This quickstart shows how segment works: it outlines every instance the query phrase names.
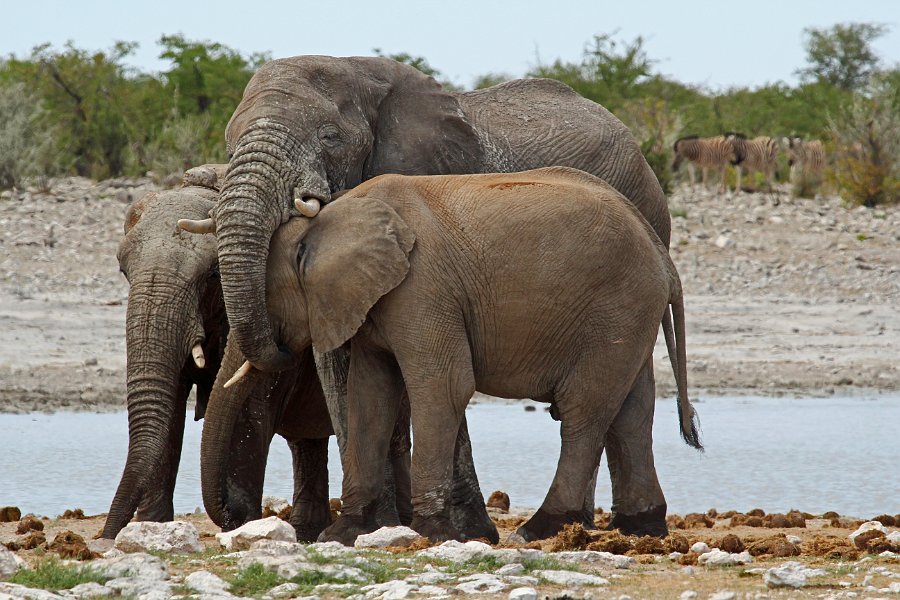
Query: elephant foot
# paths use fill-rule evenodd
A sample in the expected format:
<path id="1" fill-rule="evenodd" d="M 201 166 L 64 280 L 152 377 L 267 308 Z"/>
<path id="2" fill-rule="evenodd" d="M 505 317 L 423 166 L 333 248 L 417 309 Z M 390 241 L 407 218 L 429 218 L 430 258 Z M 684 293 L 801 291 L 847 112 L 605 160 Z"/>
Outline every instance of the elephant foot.
<path id="1" fill-rule="evenodd" d="M 358 536 L 364 534 L 371 533 L 377 529 L 377 525 L 374 518 L 354 515 L 341 515 L 335 522 L 323 530 L 316 541 L 323 542 L 336 541 L 347 546 L 353 546 Z"/>
<path id="2" fill-rule="evenodd" d="M 665 504 L 631 515 L 627 515 L 620 512 L 614 513 L 607 530 L 618 529 L 623 535 L 651 536 L 663 538 L 669 534 L 665 518 L 667 508 Z"/>
<path id="3" fill-rule="evenodd" d="M 450 540 L 454 540 L 463 541 L 463 537 L 460 531 L 456 529 L 447 517 L 440 515 L 434 515 L 426 517 L 422 517 L 414 514 L 410 527 L 422 536 L 427 538 L 434 543 L 439 543 Z"/>
<path id="4" fill-rule="evenodd" d="M 483 501 L 469 504 L 454 504 L 450 506 L 450 511 L 452 527 L 459 531 L 463 540 L 485 539 L 492 544 L 499 544 L 499 534 L 496 526 L 488 514 Z"/>
<path id="5" fill-rule="evenodd" d="M 563 526 L 572 523 L 583 523 L 584 510 L 577 510 L 559 514 L 552 514 L 541 508 L 524 524 L 516 530 L 516 534 L 527 542 L 553 537 L 561 530 Z"/>
<path id="6" fill-rule="evenodd" d="M 301 505 L 294 507 L 290 516 L 290 522 L 296 532 L 298 542 L 315 542 L 326 527 L 331 524 L 331 515 L 328 504 L 315 508 Z"/>

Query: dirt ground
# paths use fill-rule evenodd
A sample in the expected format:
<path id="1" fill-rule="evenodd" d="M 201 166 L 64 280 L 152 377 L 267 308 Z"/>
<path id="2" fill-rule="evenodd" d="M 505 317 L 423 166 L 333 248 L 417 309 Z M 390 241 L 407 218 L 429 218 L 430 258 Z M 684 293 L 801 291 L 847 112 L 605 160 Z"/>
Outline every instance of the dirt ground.
<path id="1" fill-rule="evenodd" d="M 682 187 L 669 198 L 673 222 L 672 252 L 681 275 L 686 296 L 688 368 L 692 394 L 817 395 L 900 391 L 900 316 L 900 207 L 847 210 L 835 196 L 801 201 L 785 193 L 720 195 Z M 124 328 L 128 286 L 118 270 L 115 255 L 127 204 L 155 187 L 148 179 L 123 179 L 96 183 L 85 179 L 69 178 L 54 182 L 48 194 L 34 190 L 0 195 L 0 412 L 113 409 L 124 406 L 125 364 Z M 674 394 L 674 382 L 661 338 L 655 356 L 660 397 Z"/>

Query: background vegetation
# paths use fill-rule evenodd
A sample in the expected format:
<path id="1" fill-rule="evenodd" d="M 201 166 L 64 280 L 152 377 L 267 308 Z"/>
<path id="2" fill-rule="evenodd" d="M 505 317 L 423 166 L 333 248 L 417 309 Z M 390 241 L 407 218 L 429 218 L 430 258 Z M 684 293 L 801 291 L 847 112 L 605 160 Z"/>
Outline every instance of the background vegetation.
<path id="1" fill-rule="evenodd" d="M 853 23 L 803 31 L 807 63 L 798 69 L 799 83 L 794 86 L 779 82 L 753 88 L 741 87 L 715 91 L 675 81 L 655 71 L 656 61 L 646 54 L 643 37 L 623 42 L 614 33 L 598 35 L 588 42 L 580 61 L 540 64 L 524 76 L 552 77 L 566 83 L 582 95 L 605 106 L 630 126 L 664 187 L 671 189 L 672 143 L 682 135 L 712 136 L 730 131 L 773 136 L 798 135 L 827 141 L 831 160 L 827 181 L 838 188 L 849 203 L 871 205 L 900 200 L 900 67 L 882 64 L 871 43 L 887 31 L 885 24 Z M 121 41 L 109 50 L 89 51 L 68 44 L 62 48 L 40 45 L 27 57 L 10 56 L 0 61 L 0 188 L 21 185 L 24 178 L 70 173 L 96 178 L 153 173 L 160 178 L 199 163 L 224 161 L 224 128 L 252 74 L 269 56 L 262 54 L 246 54 L 214 42 L 188 40 L 179 35 L 165 35 L 159 39 L 160 57 L 170 62 L 167 71 L 148 74 L 125 66 L 136 45 Z M 454 89 L 425 58 L 404 53 L 387 56 L 412 65 Z M 477 78 L 475 88 L 497 84 L 513 76 L 489 73 Z"/>

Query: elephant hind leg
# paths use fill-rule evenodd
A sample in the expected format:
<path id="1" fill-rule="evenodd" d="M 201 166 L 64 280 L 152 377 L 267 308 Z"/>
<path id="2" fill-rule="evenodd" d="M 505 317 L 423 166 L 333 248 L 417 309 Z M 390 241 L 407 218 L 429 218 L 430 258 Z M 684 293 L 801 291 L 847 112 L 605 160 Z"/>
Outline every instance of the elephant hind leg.
<path id="1" fill-rule="evenodd" d="M 612 518 L 609 527 L 630 535 L 648 535 L 665 537 L 668 532 L 665 520 L 667 508 L 665 498 L 656 473 L 652 448 L 652 428 L 655 404 L 655 384 L 652 359 L 648 359 L 638 376 L 622 407 L 616 416 L 606 436 L 606 446 L 612 486 Z"/>
<path id="2" fill-rule="evenodd" d="M 561 452 L 555 476 L 542 506 L 516 533 L 527 541 L 549 538 L 557 534 L 565 524 L 583 521 L 587 486 L 596 472 L 607 431 L 626 396 L 628 390 L 620 383 L 609 384 L 601 381 L 581 381 L 570 388 L 557 394 L 558 404 L 561 414 Z M 599 397 L 594 398 L 596 392 L 591 390 L 603 390 Z"/>

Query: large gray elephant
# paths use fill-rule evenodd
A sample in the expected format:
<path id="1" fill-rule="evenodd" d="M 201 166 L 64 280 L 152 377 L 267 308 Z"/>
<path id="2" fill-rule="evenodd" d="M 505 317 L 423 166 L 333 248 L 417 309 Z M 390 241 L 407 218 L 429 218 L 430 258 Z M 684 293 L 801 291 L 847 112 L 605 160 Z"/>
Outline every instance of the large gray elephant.
<path id="1" fill-rule="evenodd" d="M 507 172 L 552 165 L 576 167 L 603 179 L 628 198 L 648 220 L 666 246 L 670 236 L 670 220 L 665 195 L 629 130 L 606 109 L 581 97 L 562 83 L 544 79 L 517 80 L 474 92 L 455 94 L 444 91 L 435 81 L 411 67 L 383 58 L 343 58 L 304 56 L 267 62 L 252 78 L 225 132 L 231 162 L 215 213 L 224 299 L 235 340 L 252 364 L 263 371 L 277 371 L 291 365 L 290 353 L 277 347 L 265 307 L 265 269 L 270 237 L 276 228 L 313 201 L 328 203 L 334 193 L 383 173 L 432 174 Z M 655 396 L 652 362 L 649 358 L 607 438 L 613 493 L 613 525 L 629 532 L 664 535 L 666 505 L 653 465 L 651 428 Z M 343 348 L 317 360 L 330 411 L 339 412 L 347 376 L 348 350 Z M 588 486 L 583 521 L 592 526 L 593 486 Z M 471 468 L 463 476 L 475 481 Z M 459 435 L 467 434 L 464 420 Z"/>
<path id="2" fill-rule="evenodd" d="M 130 283 L 126 321 L 128 362 L 127 367 L 127 405 L 129 416 L 129 449 L 124 471 L 101 536 L 112 539 L 136 513 L 138 520 L 168 521 L 173 519 L 173 493 L 181 452 L 188 393 L 196 385 L 195 418 L 219 419 L 218 404 L 210 400 L 218 372 L 232 373 L 245 359 L 227 349 L 228 324 L 219 281 L 215 238 L 182 232 L 176 223 L 183 218 L 193 222 L 206 218 L 218 198 L 218 190 L 227 165 L 206 165 L 186 171 L 182 189 L 149 193 L 129 206 L 118 252 L 119 267 Z M 331 521 L 328 503 L 327 442 L 333 431 L 310 350 L 298 357 L 296 368 L 267 378 L 265 385 L 244 386 L 245 401 L 239 414 L 232 417 L 229 440 L 235 442 L 220 456 L 219 468 L 230 492 L 227 510 L 210 511 L 211 519 L 228 530 L 260 516 L 264 477 L 269 445 L 275 433 L 285 438 L 292 453 L 294 466 L 294 492 L 291 519 L 300 540 L 313 541 Z M 398 439 L 391 450 L 402 468 L 396 471 L 402 490 L 408 489 L 408 419 L 399 423 L 407 439 Z M 391 479 L 382 505 L 393 507 L 395 485 Z M 403 511 L 409 505 L 408 491 L 399 500 Z"/>
<path id="3" fill-rule="evenodd" d="M 585 489 L 596 470 L 604 438 L 653 350 L 660 322 L 671 306 L 674 330 L 664 327 L 677 382 L 679 422 L 683 437 L 692 447 L 701 448 L 687 391 L 683 303 L 680 279 L 664 245 L 635 207 L 603 181 L 575 169 L 555 167 L 510 174 L 415 177 L 385 175 L 366 182 L 326 207 L 315 219 L 296 218 L 276 230 L 267 263 L 267 305 L 278 343 L 297 355 L 313 346 L 327 352 L 351 341 L 347 404 L 348 420 L 341 516 L 318 539 L 348 544 L 376 527 L 372 506 L 379 493 L 378 482 L 404 389 L 408 392 L 415 445 L 412 464 L 413 529 L 435 541 L 461 537 L 450 518 L 454 444 L 468 401 L 476 390 L 506 398 L 527 397 L 552 404 L 561 421 L 561 453 L 555 477 L 543 505 L 516 533 L 527 541 L 553 536 L 567 523 L 580 521 Z"/>

